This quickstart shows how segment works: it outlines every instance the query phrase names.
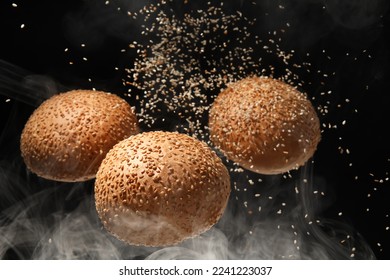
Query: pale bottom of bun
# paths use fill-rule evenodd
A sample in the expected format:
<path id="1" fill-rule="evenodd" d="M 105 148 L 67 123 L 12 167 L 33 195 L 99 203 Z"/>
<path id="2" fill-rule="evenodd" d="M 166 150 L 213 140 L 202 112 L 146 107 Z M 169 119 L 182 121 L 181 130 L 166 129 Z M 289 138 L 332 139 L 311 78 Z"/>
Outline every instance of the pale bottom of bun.
<path id="1" fill-rule="evenodd" d="M 174 221 L 175 217 L 168 218 L 157 215 L 146 214 L 139 211 L 135 212 L 131 211 L 126 211 L 128 212 L 112 217 L 105 216 L 103 224 L 107 231 L 118 239 L 130 245 L 156 247 L 170 246 L 175 245 L 183 241 L 197 236 L 211 228 L 219 218 L 209 224 L 209 226 L 201 228 L 198 225 L 194 225 L 190 228 L 191 223 L 186 223 L 185 227 L 179 227 Z"/>

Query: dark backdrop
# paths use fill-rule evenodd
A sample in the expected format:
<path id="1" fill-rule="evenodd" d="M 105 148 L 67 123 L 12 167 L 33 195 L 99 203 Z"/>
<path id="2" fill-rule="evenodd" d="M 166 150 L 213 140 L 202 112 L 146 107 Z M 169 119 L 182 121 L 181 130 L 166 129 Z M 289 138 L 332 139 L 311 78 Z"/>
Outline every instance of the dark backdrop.
<path id="1" fill-rule="evenodd" d="M 228 9 L 243 9 L 248 16 L 259 14 L 258 21 L 259 34 L 282 27 L 287 21 L 290 25 L 280 43 L 282 48 L 296 50 L 296 61 L 305 60 L 324 73 L 336 73 L 332 78 L 324 79 L 327 84 L 318 89 L 321 80 L 317 74 L 302 74 L 302 79 L 313 79 L 306 89 L 311 97 L 318 95 L 313 102 L 317 105 L 325 105 L 330 113 L 320 117 L 322 124 L 326 126 L 337 124 L 338 128 L 324 128 L 323 137 L 315 156 L 314 175 L 324 185 L 331 200 L 321 212 L 322 216 L 337 219 L 349 224 L 365 238 L 378 259 L 389 259 L 390 255 L 390 208 L 389 204 L 390 192 L 389 173 L 390 168 L 389 135 L 389 113 L 390 100 L 388 87 L 390 46 L 387 41 L 390 37 L 389 6 L 385 0 L 370 1 L 366 0 L 352 1 L 321 0 L 287 1 L 258 1 L 255 10 L 245 1 L 225 1 Z M 34 176 L 27 174 L 19 153 L 19 137 L 24 124 L 36 106 L 44 99 L 56 92 L 73 88 L 95 88 L 121 94 L 128 89 L 120 82 L 124 75 L 123 67 L 131 67 L 132 57 L 121 52 L 135 38 L 139 38 L 140 27 L 130 23 L 125 15 L 115 16 L 115 7 L 104 8 L 104 1 L 5 1 L 0 3 L 0 104 L 1 108 L 0 143 L 1 184 L 9 186 L 0 196 L 0 209 L 5 210 L 18 201 L 44 188 L 52 188 L 49 183 L 40 185 Z M 60 184 L 61 189 L 57 191 L 56 198 L 68 197 L 72 186 Z M 86 188 L 78 195 L 92 194 L 92 183 L 88 183 Z M 185 5 L 178 1 L 173 7 L 179 15 Z M 325 97 L 319 94 L 325 88 L 333 92 Z M 110 1 L 122 5 L 130 5 L 131 1 Z M 33 183 L 24 187 L 14 187 L 28 181 Z M 76 203 L 65 205 L 70 212 Z M 56 207 L 53 200 L 48 209 Z"/>

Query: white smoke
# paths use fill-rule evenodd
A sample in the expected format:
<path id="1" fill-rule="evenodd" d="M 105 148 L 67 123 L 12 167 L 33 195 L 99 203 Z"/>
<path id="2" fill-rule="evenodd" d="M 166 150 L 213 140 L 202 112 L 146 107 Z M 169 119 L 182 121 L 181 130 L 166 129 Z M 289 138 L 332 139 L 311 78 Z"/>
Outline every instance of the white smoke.
<path id="1" fill-rule="evenodd" d="M 237 207 L 238 202 L 232 199 L 225 213 L 217 225 L 200 236 L 187 240 L 176 246 L 161 248 L 154 248 L 130 246 L 116 239 L 105 231 L 96 214 L 93 197 L 91 193 L 92 182 L 74 184 L 58 183 L 49 183 L 43 179 L 26 181 L 11 175 L 12 170 L 3 167 L 1 171 L 2 178 L 6 178 L 1 186 L 2 199 L 6 199 L 13 205 L 2 211 L 0 218 L 0 258 L 39 259 L 268 259 L 341 259 L 356 258 L 371 259 L 375 257 L 367 244 L 352 228 L 337 221 L 314 222 L 320 218 L 315 216 L 312 202 L 317 200 L 312 197 L 310 185 L 305 184 L 298 189 L 281 184 L 278 190 L 279 194 L 288 193 L 291 197 L 284 197 L 285 201 L 292 204 L 296 199 L 300 206 L 294 207 L 288 215 L 278 218 L 248 215 L 244 208 Z M 11 194 L 20 193 L 27 197 L 19 201 Z M 274 205 L 268 205 L 269 214 L 276 209 Z"/>

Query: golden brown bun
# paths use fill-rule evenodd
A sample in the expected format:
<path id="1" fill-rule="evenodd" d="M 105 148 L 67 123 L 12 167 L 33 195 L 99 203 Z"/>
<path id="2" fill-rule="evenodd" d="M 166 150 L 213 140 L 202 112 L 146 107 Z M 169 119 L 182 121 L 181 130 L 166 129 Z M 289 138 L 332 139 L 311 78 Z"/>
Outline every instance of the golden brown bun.
<path id="1" fill-rule="evenodd" d="M 184 134 L 168 132 L 147 132 L 130 137 L 117 144 L 108 152 L 99 169 L 95 183 L 95 198 L 97 212 L 105 228 L 119 239 L 133 245 L 160 246 L 172 245 L 199 234 L 207 230 L 218 221 L 225 209 L 230 192 L 230 182 L 229 173 L 219 157 L 204 143 Z"/>
<path id="2" fill-rule="evenodd" d="M 103 92 L 88 90 L 75 90 L 56 95 L 42 103 L 32 114 L 24 127 L 21 137 L 21 150 L 23 158 L 28 168 L 38 175 L 47 179 L 69 182 L 83 181 L 94 178 L 99 166 L 105 155 L 116 143 L 138 132 L 136 116 L 129 104 L 123 99 L 116 95 Z"/>
<path id="3" fill-rule="evenodd" d="M 320 125 L 318 117 L 311 103 L 304 94 L 286 83 L 275 79 L 263 77 L 249 77 L 230 85 L 218 95 L 209 113 L 209 121 L 210 137 L 212 141 L 219 149 L 223 151 L 227 158 L 239 164 L 246 169 L 263 174 L 279 174 L 302 166 L 308 159 L 312 157 L 320 140 Z"/>

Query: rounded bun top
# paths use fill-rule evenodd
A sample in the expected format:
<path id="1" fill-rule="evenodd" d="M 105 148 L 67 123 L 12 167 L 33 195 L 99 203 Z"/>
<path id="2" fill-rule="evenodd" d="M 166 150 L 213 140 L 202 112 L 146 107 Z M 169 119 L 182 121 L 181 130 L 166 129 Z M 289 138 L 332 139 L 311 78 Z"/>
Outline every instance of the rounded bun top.
<path id="1" fill-rule="evenodd" d="M 210 111 L 209 120 L 210 137 L 213 143 L 224 152 L 227 158 L 252 171 L 264 174 L 276 174 L 285 172 L 303 165 L 314 153 L 320 140 L 320 123 L 315 110 L 306 96 L 295 88 L 279 80 L 265 77 L 250 77 L 231 84 L 218 95 Z"/>
<path id="2" fill-rule="evenodd" d="M 138 134 L 122 141 L 116 145 L 109 152 L 99 168 L 95 183 L 95 192 L 96 208 L 105 228 L 118 238 L 133 245 L 162 246 L 175 244 L 187 238 L 198 235 L 208 229 L 217 222 L 225 209 L 230 192 L 230 180 L 229 173 L 219 157 L 204 143 L 187 135 L 177 133 L 156 131 Z"/>
<path id="3" fill-rule="evenodd" d="M 123 99 L 116 95 L 100 91 L 84 90 L 74 90 L 56 95 L 43 102 L 32 114 L 24 127 L 21 137 L 21 150 L 25 163 L 31 171 L 42 177 L 53 180 L 71 182 L 88 180 L 94 178 L 99 166 L 105 155 L 116 143 L 138 132 L 136 116 L 129 104 Z"/>

